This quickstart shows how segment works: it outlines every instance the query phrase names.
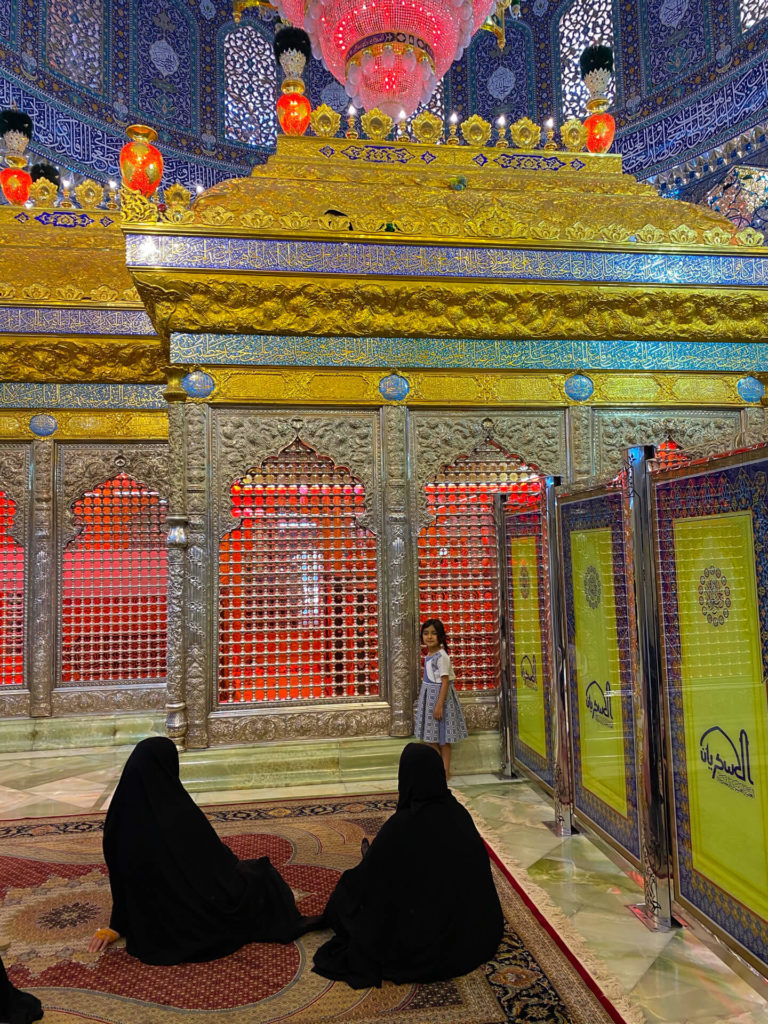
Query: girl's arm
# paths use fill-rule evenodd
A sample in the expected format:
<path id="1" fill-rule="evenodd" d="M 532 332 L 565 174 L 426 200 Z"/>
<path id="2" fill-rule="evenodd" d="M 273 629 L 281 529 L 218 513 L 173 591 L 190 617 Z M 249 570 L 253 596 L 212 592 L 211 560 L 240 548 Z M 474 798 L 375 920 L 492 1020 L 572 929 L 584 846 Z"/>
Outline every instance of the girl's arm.
<path id="1" fill-rule="evenodd" d="M 444 705 L 448 690 L 449 684 L 449 676 L 444 674 L 441 678 L 441 688 L 439 696 L 434 709 L 433 716 L 436 721 L 441 721 L 443 717 L 443 713 Z"/>

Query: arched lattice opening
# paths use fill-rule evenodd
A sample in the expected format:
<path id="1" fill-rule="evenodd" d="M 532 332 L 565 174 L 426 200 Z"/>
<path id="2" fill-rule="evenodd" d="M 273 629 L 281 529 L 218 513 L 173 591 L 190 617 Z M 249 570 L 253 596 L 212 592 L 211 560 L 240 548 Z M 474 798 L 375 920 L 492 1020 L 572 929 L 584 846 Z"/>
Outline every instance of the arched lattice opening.
<path id="1" fill-rule="evenodd" d="M 580 65 L 580 56 L 587 46 L 598 43 L 614 47 L 614 32 L 612 16 L 612 0 L 574 0 L 562 14 L 559 24 L 559 37 L 561 108 L 563 120 L 573 116 L 583 118 L 586 113 L 586 103 L 589 97 L 588 91 L 581 78 Z M 611 104 L 615 99 L 615 76 L 612 76 L 607 94 Z"/>
<path id="2" fill-rule="evenodd" d="M 0 490 L 0 687 L 24 685 L 24 642 L 25 636 L 24 585 L 25 551 L 11 534 L 15 518 L 16 504 L 6 493 Z"/>
<path id="3" fill-rule="evenodd" d="M 166 675 L 167 625 L 167 555 L 165 527 L 168 500 L 123 472 L 89 491 L 75 501 L 73 509 L 77 533 L 64 548 L 62 561 L 61 632 L 61 683 L 67 685 L 163 680 Z"/>
<path id="4" fill-rule="evenodd" d="M 768 0 L 739 0 L 740 22 L 742 31 L 745 32 L 754 27 L 762 21 L 768 16 Z"/>
<path id="5" fill-rule="evenodd" d="M 445 466 L 425 487 L 428 511 L 433 520 L 420 531 L 418 540 L 420 621 L 433 617 L 440 618 L 445 624 L 456 673 L 456 687 L 465 690 L 492 690 L 498 686 L 500 677 L 499 568 L 493 498 L 497 492 L 507 493 L 509 508 L 522 510 L 535 508 L 540 500 L 542 483 L 538 471 L 504 449 L 493 439 L 487 438 L 470 453 Z"/>
<path id="6" fill-rule="evenodd" d="M 46 7 L 45 49 L 48 66 L 56 73 L 97 93 L 101 93 L 104 86 L 103 78 L 105 65 L 103 51 L 104 29 L 104 0 L 48 0 Z"/>
<path id="7" fill-rule="evenodd" d="M 240 523 L 223 537 L 219 549 L 219 703 L 356 698 L 372 697 L 379 694 L 378 652 L 377 544 L 374 534 L 360 523 L 366 504 L 365 486 L 347 469 L 297 439 L 231 485 L 232 514 Z"/>
<path id="8" fill-rule="evenodd" d="M 277 135 L 276 99 L 277 81 L 277 67 L 270 41 L 254 24 L 244 20 L 241 24 L 228 29 L 223 36 L 222 43 L 223 80 L 226 84 L 224 98 L 224 126 L 226 140 L 259 147 L 274 147 Z"/>

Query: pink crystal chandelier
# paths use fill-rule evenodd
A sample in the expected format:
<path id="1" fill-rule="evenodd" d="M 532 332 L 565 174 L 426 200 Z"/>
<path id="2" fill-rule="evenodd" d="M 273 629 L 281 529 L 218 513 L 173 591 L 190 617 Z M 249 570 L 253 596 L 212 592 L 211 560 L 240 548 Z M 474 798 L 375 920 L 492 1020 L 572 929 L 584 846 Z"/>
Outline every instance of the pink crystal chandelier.
<path id="1" fill-rule="evenodd" d="M 313 52 L 344 87 L 354 106 L 368 110 L 376 107 L 395 119 L 413 114 L 419 104 L 428 102 L 453 61 L 460 57 L 473 36 L 496 6 L 497 0 L 307 0 L 273 0 L 282 18 L 296 27 L 305 29 L 310 38 Z"/>

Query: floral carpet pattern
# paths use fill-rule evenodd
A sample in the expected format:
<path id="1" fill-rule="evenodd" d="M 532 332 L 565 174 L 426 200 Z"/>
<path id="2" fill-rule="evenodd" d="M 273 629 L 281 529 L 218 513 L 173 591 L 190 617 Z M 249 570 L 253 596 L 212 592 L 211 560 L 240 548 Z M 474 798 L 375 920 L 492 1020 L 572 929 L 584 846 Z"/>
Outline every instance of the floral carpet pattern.
<path id="1" fill-rule="evenodd" d="M 119 1024 L 210 1024 L 267 1024 L 289 1020 L 294 1024 L 334 1021 L 365 1024 L 386 1020 L 395 1024 L 502 1024 L 513 1021 L 540 1024 L 620 1024 L 622 1017 L 580 971 L 555 935 L 543 924 L 509 875 L 495 863 L 494 871 L 507 923 L 503 941 L 494 961 L 464 977 L 436 984 L 398 986 L 386 983 L 379 989 L 356 991 L 341 983 L 330 982 L 311 973 L 312 955 L 329 933 L 313 933 L 290 945 L 250 944 L 229 957 L 209 963 L 159 967 L 142 965 L 117 944 L 101 955 L 87 953 L 87 942 L 94 929 L 108 920 L 111 893 L 101 855 L 103 814 L 88 814 L 62 818 L 24 819 L 0 824 L 0 935 L 11 944 L 5 957 L 13 983 L 37 994 L 43 1002 L 47 1024 L 75 1024 L 78 1020 Z M 269 856 L 291 886 L 303 914 L 320 913 L 341 872 L 358 862 L 362 836 L 372 837 L 394 809 L 395 797 L 381 795 L 351 799 L 303 800 L 217 806 L 207 812 L 217 831 L 239 857 Z"/>

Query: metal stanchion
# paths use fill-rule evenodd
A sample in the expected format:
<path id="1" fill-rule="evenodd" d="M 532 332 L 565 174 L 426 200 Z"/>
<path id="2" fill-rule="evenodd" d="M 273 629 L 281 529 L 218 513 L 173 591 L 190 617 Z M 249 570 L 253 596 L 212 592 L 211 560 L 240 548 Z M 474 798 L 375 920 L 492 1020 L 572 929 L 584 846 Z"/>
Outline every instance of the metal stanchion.
<path id="1" fill-rule="evenodd" d="M 547 477 L 545 483 L 545 511 L 547 530 L 547 544 L 550 608 L 550 633 L 553 676 L 550 693 L 550 705 L 552 720 L 553 750 L 553 780 L 555 823 L 555 831 L 558 836 L 566 837 L 572 834 L 573 789 L 571 774 L 568 701 L 566 669 L 565 630 L 560 564 L 560 546 L 556 491 L 561 482 L 561 477 Z"/>
<path id="2" fill-rule="evenodd" d="M 652 486 L 649 463 L 654 455 L 654 446 L 638 446 L 628 450 L 628 480 L 638 644 L 637 653 L 637 675 L 641 697 L 640 733 L 641 737 L 639 790 L 641 855 L 644 878 L 645 902 L 639 909 L 646 924 L 656 930 L 668 930 L 672 925 L 671 905 L 669 819 L 666 784 L 666 767 L 657 584 L 653 545 L 652 518 Z"/>
<path id="3" fill-rule="evenodd" d="M 500 721 L 502 748 L 502 758 L 501 771 L 504 776 L 512 778 L 515 774 L 513 767 L 513 749 L 511 693 L 508 658 L 509 648 L 507 634 L 508 583 L 507 570 L 506 537 L 504 514 L 506 495 L 502 493 L 496 493 L 493 500 L 493 508 L 497 547 L 497 562 L 499 569 L 498 609 L 499 615 L 500 645 Z"/>

